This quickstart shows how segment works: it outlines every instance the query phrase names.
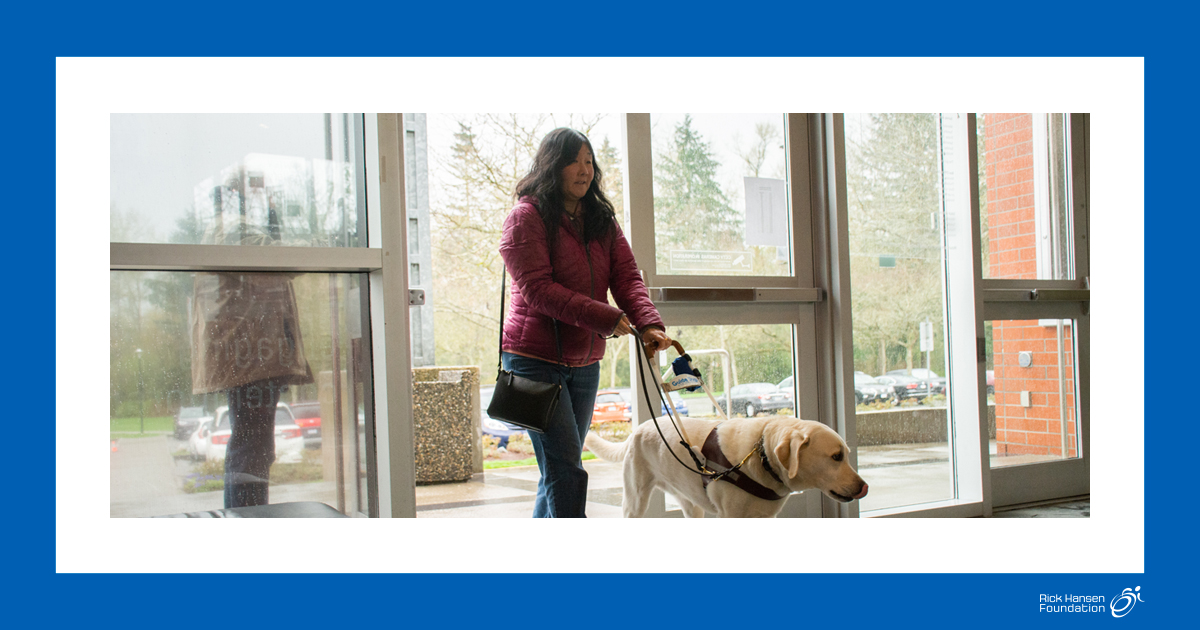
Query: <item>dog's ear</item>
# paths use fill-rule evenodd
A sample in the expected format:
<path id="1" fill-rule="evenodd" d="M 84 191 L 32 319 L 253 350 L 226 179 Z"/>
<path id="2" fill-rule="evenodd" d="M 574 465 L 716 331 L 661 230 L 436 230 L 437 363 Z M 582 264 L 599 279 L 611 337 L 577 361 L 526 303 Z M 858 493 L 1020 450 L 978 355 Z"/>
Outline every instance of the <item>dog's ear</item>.
<path id="1" fill-rule="evenodd" d="M 808 443 L 808 436 L 797 430 L 793 430 L 789 434 L 782 436 L 774 449 L 775 454 L 782 465 L 786 467 L 789 478 L 795 478 L 799 470 L 799 461 L 801 449 Z"/>

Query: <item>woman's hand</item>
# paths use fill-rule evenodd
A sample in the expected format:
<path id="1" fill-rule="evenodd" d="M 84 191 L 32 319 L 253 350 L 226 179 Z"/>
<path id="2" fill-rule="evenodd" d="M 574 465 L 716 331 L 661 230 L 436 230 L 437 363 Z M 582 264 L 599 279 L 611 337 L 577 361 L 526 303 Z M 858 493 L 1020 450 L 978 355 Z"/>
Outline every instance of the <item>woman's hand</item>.
<path id="1" fill-rule="evenodd" d="M 650 328 L 643 333 L 641 340 L 647 353 L 652 357 L 660 350 L 665 350 L 673 345 L 673 341 L 663 330 L 656 328 Z M 633 328 L 627 317 L 622 315 L 615 328 L 611 336 L 613 338 L 628 334 L 632 334 Z"/>
<path id="2" fill-rule="evenodd" d="M 626 315 L 622 315 L 611 335 L 611 337 L 617 337 L 625 335 L 632 334 L 633 329 L 631 324 Z"/>
<path id="3" fill-rule="evenodd" d="M 665 350 L 671 346 L 673 341 L 664 331 L 657 328 L 650 328 L 645 331 L 642 336 L 642 342 L 648 354 L 652 357 L 660 350 Z"/>

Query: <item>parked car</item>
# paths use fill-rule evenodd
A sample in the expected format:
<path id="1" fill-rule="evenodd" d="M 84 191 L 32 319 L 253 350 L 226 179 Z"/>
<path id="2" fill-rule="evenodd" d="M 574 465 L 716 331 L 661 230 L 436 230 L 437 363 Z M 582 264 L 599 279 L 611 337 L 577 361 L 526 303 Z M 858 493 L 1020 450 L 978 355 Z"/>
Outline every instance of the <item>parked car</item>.
<path id="1" fill-rule="evenodd" d="M 211 420 L 212 416 L 201 406 L 191 406 L 187 407 L 181 407 L 176 413 L 174 417 L 174 437 L 181 440 L 188 439 L 191 434 L 193 434 L 200 423 L 206 420 Z"/>
<path id="2" fill-rule="evenodd" d="M 194 460 L 205 460 L 206 458 L 208 437 L 211 431 L 212 419 L 203 419 L 189 436 L 187 450 L 190 457 Z"/>
<path id="3" fill-rule="evenodd" d="M 892 389 L 893 400 L 896 405 L 907 399 L 913 399 L 922 400 L 930 395 L 932 391 L 928 382 L 917 378 L 900 375 L 894 375 L 890 373 L 876 378 L 877 381 L 890 385 Z"/>
<path id="4" fill-rule="evenodd" d="M 276 463 L 297 463 L 301 461 L 304 447 L 304 440 L 301 429 L 296 423 L 291 410 L 287 404 L 280 402 L 276 407 L 274 432 Z M 209 461 L 224 461 L 229 440 L 232 433 L 228 409 L 225 405 L 217 409 L 213 429 L 208 433 L 204 457 Z"/>
<path id="5" fill-rule="evenodd" d="M 522 428 L 488 416 L 487 409 L 491 401 L 494 390 L 494 386 L 481 387 L 480 393 L 481 407 L 481 430 L 483 434 L 497 438 L 500 442 L 499 446 L 505 448 L 510 437 L 516 435 L 524 435 L 528 432 Z"/>
<path id="6" fill-rule="evenodd" d="M 790 399 L 794 399 L 795 392 L 794 381 L 794 376 L 789 376 L 777 383 L 777 388 L 782 392 Z"/>
<path id="7" fill-rule="evenodd" d="M 994 370 L 986 370 L 986 390 L 988 395 L 994 395 Z"/>
<path id="8" fill-rule="evenodd" d="M 672 395 L 672 399 L 674 403 L 675 414 L 679 416 L 688 416 L 689 413 L 688 406 L 679 394 L 682 392 L 677 392 Z M 627 401 L 626 404 L 625 416 L 627 420 L 632 418 L 632 406 L 630 402 L 632 394 L 632 388 L 620 388 L 612 390 L 617 392 Z M 660 404 L 659 417 L 667 415 L 667 409 L 665 399 Z M 642 397 L 644 395 L 639 388 L 637 396 Z"/>
<path id="9" fill-rule="evenodd" d="M 320 402 L 303 402 L 291 404 L 291 409 L 297 424 L 302 428 L 305 446 L 309 448 L 319 448 L 322 442 Z"/>
<path id="10" fill-rule="evenodd" d="M 931 393 L 940 394 L 944 394 L 946 389 L 946 378 L 941 376 L 929 369 L 923 368 L 913 368 L 910 375 L 908 370 L 904 369 L 891 370 L 886 375 L 901 376 L 910 376 L 919 380 L 925 381 L 929 384 Z"/>
<path id="11" fill-rule="evenodd" d="M 601 424 L 611 422 L 622 422 L 630 420 L 630 406 L 619 391 L 612 390 L 602 390 L 597 393 L 592 418 L 592 424 Z"/>
<path id="12" fill-rule="evenodd" d="M 688 416 L 688 407 L 685 401 L 677 394 L 672 398 L 674 405 L 675 416 Z M 660 416 L 667 416 L 667 410 L 666 401 L 660 401 Z"/>
<path id="13" fill-rule="evenodd" d="M 854 384 L 856 404 L 866 404 L 874 402 L 883 401 L 891 399 L 893 395 L 893 390 L 890 384 L 882 382 L 871 376 L 865 373 L 856 371 L 854 377 Z"/>
<path id="14" fill-rule="evenodd" d="M 774 411 L 794 408 L 794 400 L 780 391 L 777 385 L 770 383 L 748 383 L 735 386 L 730 389 L 731 409 L 727 410 L 726 406 L 727 402 L 724 398 L 718 398 L 718 404 L 722 411 L 728 415 L 743 414 L 747 417 L 753 417 L 762 411 Z"/>

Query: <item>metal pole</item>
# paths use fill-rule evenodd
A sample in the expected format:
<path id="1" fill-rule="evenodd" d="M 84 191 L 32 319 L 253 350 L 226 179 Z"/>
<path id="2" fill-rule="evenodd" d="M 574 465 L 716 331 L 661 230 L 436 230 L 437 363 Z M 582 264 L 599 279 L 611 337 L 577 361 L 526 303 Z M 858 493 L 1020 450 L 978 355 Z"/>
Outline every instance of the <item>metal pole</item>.
<path id="1" fill-rule="evenodd" d="M 333 386 L 335 413 L 334 432 L 335 463 L 336 469 L 335 476 L 337 503 L 337 509 L 344 514 L 348 514 L 346 506 L 344 461 L 343 446 L 343 418 L 340 351 L 340 326 L 338 314 L 338 274 L 329 274 L 329 293 L 331 324 L 333 371 Z M 326 430 L 322 420 L 322 434 Z M 356 410 L 351 410 L 352 414 L 356 415 Z"/>
<path id="2" fill-rule="evenodd" d="M 1066 410 L 1065 375 L 1065 368 L 1063 323 L 1060 318 L 1057 322 L 1057 334 L 1058 350 L 1057 354 L 1058 366 L 1059 405 L 1061 434 L 1062 458 L 1065 459 L 1069 457 L 1068 444 L 1068 436 Z"/>
<path id="3" fill-rule="evenodd" d="M 139 347 L 136 351 L 138 362 L 138 381 L 139 403 L 140 430 L 139 433 L 144 434 L 144 390 L 142 364 L 142 351 Z"/>

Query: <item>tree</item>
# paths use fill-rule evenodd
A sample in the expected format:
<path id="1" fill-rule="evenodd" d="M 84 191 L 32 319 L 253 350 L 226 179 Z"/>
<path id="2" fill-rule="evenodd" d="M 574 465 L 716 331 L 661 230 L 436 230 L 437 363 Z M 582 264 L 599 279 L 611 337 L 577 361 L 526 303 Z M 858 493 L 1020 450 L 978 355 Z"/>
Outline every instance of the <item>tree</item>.
<path id="1" fill-rule="evenodd" d="M 514 202 L 512 195 L 518 180 L 526 174 L 542 138 L 554 127 L 569 126 L 588 134 L 604 172 L 606 191 L 612 192 L 614 182 L 620 188 L 619 157 L 614 147 L 606 148 L 607 138 L 595 138 L 590 134 L 602 115 L 557 117 L 551 115 L 487 114 L 454 118 L 454 140 L 447 153 L 432 156 L 431 203 L 435 327 L 435 351 L 441 365 L 493 365 L 496 348 L 490 344 L 498 338 L 500 286 L 502 262 L 497 249 L 504 221 Z"/>
<path id="2" fill-rule="evenodd" d="M 738 151 L 745 168 L 746 176 L 755 177 L 761 177 L 761 171 L 766 159 L 770 152 L 772 147 L 778 146 L 782 141 L 782 135 L 780 129 L 771 123 L 755 123 L 755 138 L 751 146 Z M 776 177 L 780 179 L 784 179 L 784 174 L 777 172 Z"/>
<path id="3" fill-rule="evenodd" d="M 719 166 L 709 145 L 692 125 L 691 115 L 685 115 L 684 120 L 675 126 L 670 143 L 655 159 L 655 232 L 659 266 L 664 269 L 668 268 L 670 250 L 714 250 L 734 251 L 742 249 L 742 218 L 735 210 L 716 179 Z"/>
<path id="4" fill-rule="evenodd" d="M 621 168 L 621 157 L 616 147 L 610 141 L 606 135 L 597 149 L 595 161 L 602 170 L 604 192 L 612 203 L 616 214 L 617 220 L 623 231 L 627 231 L 626 217 L 624 215 L 623 186 L 623 176 Z"/>
<path id="5" fill-rule="evenodd" d="M 939 158 L 936 116 L 925 114 L 870 114 L 847 139 L 847 192 L 854 286 L 853 314 L 856 345 L 868 348 L 878 344 L 904 347 L 907 368 L 913 368 L 913 353 L 919 353 L 919 324 L 928 318 L 940 330 L 943 319 L 943 301 L 941 241 L 936 218 L 940 211 Z M 882 357 L 875 373 L 887 371 L 886 357 Z M 894 267 L 880 266 L 882 257 L 894 259 Z"/>

